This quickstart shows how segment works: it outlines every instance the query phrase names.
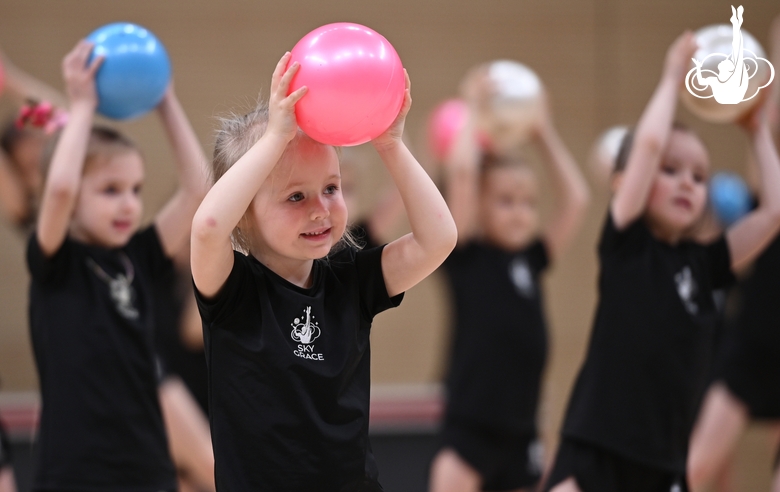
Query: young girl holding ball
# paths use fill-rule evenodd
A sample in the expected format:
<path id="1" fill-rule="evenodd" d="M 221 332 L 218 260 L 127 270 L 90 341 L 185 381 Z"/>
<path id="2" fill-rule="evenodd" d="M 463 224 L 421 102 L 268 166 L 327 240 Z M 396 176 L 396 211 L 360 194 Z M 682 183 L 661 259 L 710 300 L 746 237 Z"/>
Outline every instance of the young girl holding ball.
<path id="1" fill-rule="evenodd" d="M 631 138 L 625 140 L 618 159 L 616 187 L 598 249 L 600 262 L 599 301 L 587 356 L 572 393 L 562 432 L 563 436 L 547 488 L 556 492 L 687 491 L 685 474 L 688 443 L 702 393 L 708 379 L 718 316 L 711 292 L 733 282 L 733 273 L 755 259 L 780 227 L 780 161 L 765 119 L 758 110 L 742 123 L 748 133 L 761 176 L 761 205 L 706 246 L 689 239 L 692 230 L 704 214 L 710 165 L 706 148 L 694 132 L 673 123 L 679 91 L 696 45 L 693 35 L 687 32 L 674 42 L 667 53 L 663 75 Z"/>
<path id="2" fill-rule="evenodd" d="M 343 243 L 348 216 L 341 193 L 338 155 L 333 146 L 320 144 L 299 131 L 295 114 L 296 102 L 307 95 L 305 86 L 288 95 L 291 80 L 301 66 L 295 62 L 287 69 L 290 53 L 281 58 L 273 74 L 268 108 L 261 107 L 245 116 L 225 120 L 216 142 L 214 169 L 216 181 L 195 215 L 192 233 L 192 271 L 204 328 L 210 390 L 210 416 L 215 455 L 215 473 L 218 490 L 323 491 L 381 491 L 368 437 L 370 366 L 369 332 L 374 315 L 400 303 L 402 294 L 436 269 L 455 246 L 457 232 L 448 208 L 436 187 L 402 142 L 404 121 L 411 104 L 408 76 L 403 107 L 392 126 L 372 142 L 393 177 L 404 202 L 412 232 L 384 246 L 362 251 Z"/>

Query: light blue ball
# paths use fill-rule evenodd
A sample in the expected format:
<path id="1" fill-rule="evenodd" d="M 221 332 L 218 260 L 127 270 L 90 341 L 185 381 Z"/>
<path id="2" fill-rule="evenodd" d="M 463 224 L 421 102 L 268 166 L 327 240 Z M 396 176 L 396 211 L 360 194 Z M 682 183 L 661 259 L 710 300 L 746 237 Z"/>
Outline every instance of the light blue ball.
<path id="1" fill-rule="evenodd" d="M 162 99 L 170 80 L 171 70 L 168 54 L 163 45 L 150 31 L 136 24 L 121 22 L 104 25 L 93 32 L 86 38 L 95 45 L 90 58 L 101 55 L 105 58 L 96 75 L 96 86 L 99 98 L 97 111 L 106 117 L 121 120 L 139 117 L 156 107 Z"/>
<path id="2" fill-rule="evenodd" d="M 744 216 L 750 211 L 752 202 L 750 192 L 743 179 L 737 174 L 726 172 L 721 172 L 714 175 L 710 181 L 709 190 L 710 202 L 716 215 L 721 223 L 726 226 L 730 226 Z"/>

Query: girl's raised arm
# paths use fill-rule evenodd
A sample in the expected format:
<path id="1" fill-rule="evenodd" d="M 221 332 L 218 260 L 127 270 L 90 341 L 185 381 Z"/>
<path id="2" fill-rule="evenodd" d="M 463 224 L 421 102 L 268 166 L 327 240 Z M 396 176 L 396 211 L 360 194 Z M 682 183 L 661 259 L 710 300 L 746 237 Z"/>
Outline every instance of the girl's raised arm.
<path id="1" fill-rule="evenodd" d="M 18 67 L 0 50 L 0 63 L 2 64 L 5 74 L 5 90 L 21 104 L 26 103 L 28 99 L 33 99 L 39 101 L 47 101 L 56 107 L 66 109 L 68 101 L 66 97 L 59 91 L 27 73 Z"/>
<path id="2" fill-rule="evenodd" d="M 398 189 L 407 212 L 412 232 L 390 243 L 384 248 L 382 256 L 382 268 L 387 292 L 391 297 L 399 294 L 414 286 L 430 274 L 445 260 L 456 244 L 457 234 L 455 223 L 443 198 L 433 182 L 402 141 L 403 128 L 406 115 L 411 107 L 410 84 L 407 73 L 405 100 L 397 119 L 387 131 L 372 141 L 374 146 L 388 169 Z"/>
<path id="3" fill-rule="evenodd" d="M 765 107 L 757 109 L 744 123 L 749 132 L 755 165 L 758 170 L 758 184 L 759 206 L 754 210 L 727 230 L 726 237 L 731 255 L 732 270 L 737 272 L 757 257 L 774 237 L 780 229 L 780 162 L 777 149 L 774 143 L 765 112 Z"/>
<path id="4" fill-rule="evenodd" d="M 93 45 L 83 39 L 63 60 L 62 68 L 70 101 L 70 117 L 62 132 L 53 155 L 44 187 L 36 232 L 39 244 L 44 254 L 48 256 L 53 255 L 60 247 L 67 236 L 70 219 L 74 209 L 82 176 L 82 172 L 95 109 L 97 105 L 97 96 L 94 79 L 97 70 L 102 62 L 102 57 L 96 57 L 89 66 L 87 62 Z"/>
<path id="5" fill-rule="evenodd" d="M 179 186 L 176 192 L 155 218 L 155 224 L 165 253 L 171 257 L 187 244 L 193 217 L 200 203 L 208 191 L 209 179 L 208 162 L 196 135 L 175 93 L 171 83 L 158 107 L 158 111 L 173 151 L 179 180 Z"/>
<path id="6" fill-rule="evenodd" d="M 574 158 L 559 135 L 551 119 L 549 105 L 545 100 L 544 116 L 538 128 L 537 137 L 542 155 L 550 167 L 555 196 L 555 206 L 553 214 L 543 233 L 550 256 L 553 260 L 557 259 L 570 243 L 581 227 L 585 217 L 590 199 L 590 194 L 587 183 Z"/>
<path id="7" fill-rule="evenodd" d="M 477 235 L 477 214 L 479 197 L 480 163 L 480 150 L 472 111 L 470 109 L 466 121 L 458 133 L 451 150 L 445 159 L 444 173 L 445 177 L 445 194 L 447 203 L 457 228 L 458 244 L 465 244 Z"/>
<path id="8" fill-rule="evenodd" d="M 620 184 L 611 204 L 611 212 L 616 228 L 622 229 L 637 219 L 644 213 L 654 177 L 659 168 L 662 156 L 670 135 L 677 104 L 678 92 L 686 73 L 686 68 L 696 48 L 694 36 L 686 31 L 672 44 L 667 53 L 663 75 L 654 93 L 644 111 L 637 126 L 634 140 Z"/>
<path id="9" fill-rule="evenodd" d="M 307 90 L 305 86 L 288 95 L 290 82 L 300 66 L 297 62 L 285 71 L 290 55 L 288 51 L 278 62 L 272 78 L 268 125 L 264 134 L 211 188 L 197 210 L 193 219 L 191 237 L 191 265 L 194 282 L 199 291 L 206 297 L 215 296 L 224 284 L 233 266 L 233 251 L 230 237 L 233 230 L 242 218 L 261 186 L 281 157 L 287 145 L 294 137 L 298 128 L 294 110 L 296 102 L 304 96 Z"/>

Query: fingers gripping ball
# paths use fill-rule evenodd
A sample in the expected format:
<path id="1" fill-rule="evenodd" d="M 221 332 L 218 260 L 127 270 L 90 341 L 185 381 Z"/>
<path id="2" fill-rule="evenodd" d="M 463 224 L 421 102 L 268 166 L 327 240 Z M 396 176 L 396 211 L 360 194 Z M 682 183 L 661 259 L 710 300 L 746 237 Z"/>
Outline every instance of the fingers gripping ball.
<path id="1" fill-rule="evenodd" d="M 749 212 L 751 207 L 751 197 L 747 186 L 740 176 L 733 173 L 721 172 L 713 176 L 710 182 L 709 189 L 710 202 L 719 221 L 725 226 L 729 226 L 737 221 Z"/>
<path id="2" fill-rule="evenodd" d="M 134 118 L 142 115 L 156 107 L 162 99 L 170 81 L 171 69 L 168 54 L 161 42 L 149 30 L 131 23 L 115 23 L 102 26 L 86 38 L 95 45 L 90 60 L 96 56 L 101 56 L 105 58 L 96 75 L 96 84 L 99 101 L 97 111 L 107 117 L 120 120 Z"/>
<path id="3" fill-rule="evenodd" d="M 308 92 L 296 105 L 296 115 L 299 127 L 308 135 L 321 143 L 338 146 L 354 146 L 370 141 L 385 132 L 395 120 L 404 102 L 405 77 L 402 63 L 396 51 L 385 38 L 368 27 L 351 23 L 335 23 L 320 27 L 307 34 L 292 49 L 289 64 L 300 62 L 300 69 L 291 82 L 290 93 L 303 86 L 308 86 Z"/>

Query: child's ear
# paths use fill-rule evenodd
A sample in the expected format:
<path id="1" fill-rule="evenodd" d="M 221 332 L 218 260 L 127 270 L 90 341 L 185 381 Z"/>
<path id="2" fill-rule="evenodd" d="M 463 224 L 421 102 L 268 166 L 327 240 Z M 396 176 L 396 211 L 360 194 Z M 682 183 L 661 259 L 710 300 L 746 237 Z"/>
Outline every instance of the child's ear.
<path id="1" fill-rule="evenodd" d="M 610 178 L 610 190 L 612 194 L 615 194 L 619 188 L 622 181 L 623 176 L 623 172 L 614 172 Z"/>

